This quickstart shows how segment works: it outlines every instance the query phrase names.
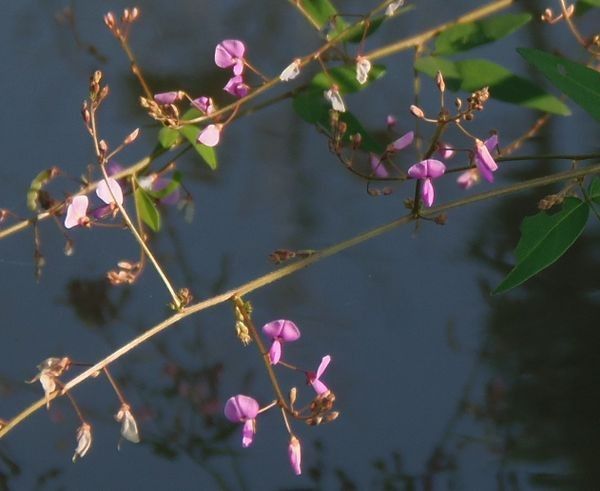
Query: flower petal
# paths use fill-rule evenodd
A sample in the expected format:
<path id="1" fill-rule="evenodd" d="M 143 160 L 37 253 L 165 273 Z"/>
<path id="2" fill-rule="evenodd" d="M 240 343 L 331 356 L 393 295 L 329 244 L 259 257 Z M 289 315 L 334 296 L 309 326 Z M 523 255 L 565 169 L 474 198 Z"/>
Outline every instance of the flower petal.
<path id="1" fill-rule="evenodd" d="M 282 71 L 279 77 L 281 81 L 289 81 L 295 79 L 299 75 L 300 71 L 300 60 L 296 59 Z"/>
<path id="2" fill-rule="evenodd" d="M 273 342 L 271 347 L 269 351 L 269 355 L 270 361 L 272 365 L 276 365 L 279 361 L 281 357 L 282 352 L 282 348 L 281 343 L 277 338 Z"/>
<path id="3" fill-rule="evenodd" d="M 435 195 L 434 188 L 430 178 L 424 179 L 423 185 L 421 191 L 422 197 L 424 202 L 427 207 L 431 207 L 434 201 Z"/>
<path id="4" fill-rule="evenodd" d="M 488 171 L 495 172 L 498 168 L 497 164 L 491 155 L 488 148 L 481 140 L 477 139 L 476 142 L 476 161 L 480 161 L 481 166 L 487 167 Z"/>
<path id="5" fill-rule="evenodd" d="M 113 178 L 110 177 L 106 180 L 100 181 L 96 189 L 96 193 L 99 198 L 107 204 L 110 204 L 114 202 L 111 191 L 119 205 L 122 205 L 123 201 L 123 194 L 120 186 L 117 181 Z"/>
<path id="6" fill-rule="evenodd" d="M 371 69 L 371 63 L 366 57 L 359 56 L 356 61 L 356 79 L 361 85 L 365 84 L 368 80 L 368 75 Z"/>
<path id="7" fill-rule="evenodd" d="M 71 461 L 75 462 L 79 458 L 83 458 L 87 453 L 92 443 L 92 439 L 91 426 L 86 423 L 82 423 L 77 432 L 77 447 Z"/>
<path id="8" fill-rule="evenodd" d="M 259 410 L 259 405 L 257 401 L 251 397 L 239 394 L 227 400 L 224 410 L 225 415 L 231 422 L 240 422 L 255 418 Z"/>
<path id="9" fill-rule="evenodd" d="M 427 167 L 424 162 L 419 162 L 419 163 L 412 165 L 408 170 L 408 175 L 413 178 L 418 179 L 423 179 L 427 177 Z"/>
<path id="10" fill-rule="evenodd" d="M 299 440 L 294 436 L 292 436 L 288 448 L 288 454 L 291 465 L 296 475 L 301 475 L 301 446 Z"/>
<path id="11" fill-rule="evenodd" d="M 321 381 L 317 379 L 311 381 L 311 384 L 316 393 L 319 395 L 323 394 L 329 391 L 328 387 Z"/>
<path id="12" fill-rule="evenodd" d="M 401 150 L 407 147 L 413 142 L 414 138 L 414 134 L 413 130 L 408 132 L 388 145 L 387 150 L 390 152 L 396 152 Z"/>
<path id="13" fill-rule="evenodd" d="M 427 176 L 433 179 L 441 177 L 445 173 L 446 169 L 445 164 L 438 160 L 432 159 L 428 159 L 424 161 L 427 167 Z"/>
<path id="14" fill-rule="evenodd" d="M 323 357 L 321 362 L 317 370 L 316 375 L 316 379 L 320 379 L 320 378 L 324 373 L 331 360 L 331 355 L 327 355 Z"/>
<path id="15" fill-rule="evenodd" d="M 197 142 L 201 143 L 209 147 L 214 147 L 219 143 L 220 139 L 221 125 L 211 124 L 204 128 L 200 133 L 197 138 Z"/>
<path id="16" fill-rule="evenodd" d="M 65 227 L 68 229 L 72 228 L 76 226 L 81 225 L 83 218 L 85 220 L 89 201 L 87 196 L 82 195 L 80 196 L 75 196 L 67 208 L 67 211 L 64 223 Z"/>
<path id="17" fill-rule="evenodd" d="M 243 426 L 242 435 L 242 445 L 245 449 L 252 443 L 256 429 L 256 422 L 253 418 L 245 422 Z"/>
<path id="18" fill-rule="evenodd" d="M 389 173 L 380 158 L 377 154 L 371 153 L 370 156 L 370 163 L 372 170 L 374 176 L 380 178 L 385 178 L 389 177 Z"/>
<path id="19" fill-rule="evenodd" d="M 178 91 L 168 91 L 170 92 L 159 93 L 155 94 L 153 98 L 156 103 L 162 105 L 169 105 L 174 103 L 181 98 L 181 93 Z"/>

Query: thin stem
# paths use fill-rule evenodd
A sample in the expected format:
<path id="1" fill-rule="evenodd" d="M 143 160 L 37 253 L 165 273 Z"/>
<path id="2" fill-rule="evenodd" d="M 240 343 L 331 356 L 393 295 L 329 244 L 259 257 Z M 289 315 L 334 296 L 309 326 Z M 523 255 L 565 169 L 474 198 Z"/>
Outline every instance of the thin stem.
<path id="1" fill-rule="evenodd" d="M 106 365 L 103 369 L 103 370 L 107 378 L 114 390 L 122 406 L 123 405 L 127 405 L 127 403 L 122 392 L 121 391 L 113 378 L 110 373 L 107 366 Z"/>
<path id="2" fill-rule="evenodd" d="M 415 220 L 411 213 L 398 219 L 358 235 L 317 252 L 313 255 L 248 282 L 236 288 L 184 308 L 130 341 L 66 383 L 63 390 L 70 390 L 89 378 L 102 369 L 153 337 L 161 333 L 181 320 L 191 315 L 228 301 L 237 296 L 241 297 L 253 291 L 286 277 L 326 258 L 386 233 Z M 422 210 L 419 216 L 427 218 L 434 217 L 443 212 L 459 207 L 563 181 L 600 173 L 600 163 L 586 168 L 562 172 L 518 183 L 501 188 L 459 199 L 446 204 Z M 0 431 L 0 439 L 6 436 L 11 430 L 38 410 L 46 406 L 46 398 L 41 398 L 12 418 Z M 50 401 L 59 395 L 56 392 L 49 396 Z"/>
<path id="3" fill-rule="evenodd" d="M 270 360 L 268 352 L 256 329 L 254 324 L 248 313 L 241 296 L 237 295 L 233 297 L 233 301 L 238 308 L 241 314 L 253 340 L 256 344 L 264 363 L 272 385 L 274 389 L 279 403 L 282 407 L 287 409 L 287 404 Z"/>
<path id="4" fill-rule="evenodd" d="M 419 34 L 372 51 L 363 55 L 367 58 L 372 61 L 421 45 L 435 37 L 441 32 L 456 24 L 474 21 L 488 16 L 506 8 L 516 3 L 516 0 L 497 0 L 474 10 L 449 22 L 443 24 Z"/>

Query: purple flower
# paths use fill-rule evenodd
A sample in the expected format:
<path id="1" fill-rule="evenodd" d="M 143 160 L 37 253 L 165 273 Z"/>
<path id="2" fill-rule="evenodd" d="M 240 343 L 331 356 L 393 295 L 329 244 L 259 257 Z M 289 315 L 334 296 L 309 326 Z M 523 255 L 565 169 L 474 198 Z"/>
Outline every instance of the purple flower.
<path id="1" fill-rule="evenodd" d="M 213 147 L 217 145 L 220 140 L 220 135 L 222 128 L 222 124 L 211 124 L 204 128 L 199 134 L 197 140 L 198 143 L 201 143 L 209 147 Z"/>
<path id="2" fill-rule="evenodd" d="M 387 149 L 386 147 L 387 152 L 392 153 L 397 152 L 409 146 L 413 142 L 414 138 L 414 132 L 410 131 L 392 142 L 392 143 L 388 144 Z"/>
<path id="3" fill-rule="evenodd" d="M 493 174 L 498 168 L 498 166 L 491 154 L 498 145 L 498 138 L 495 134 L 483 142 L 476 138 L 475 159 L 475 163 L 477 168 L 483 177 L 489 182 L 493 182 L 494 179 Z"/>
<path id="4" fill-rule="evenodd" d="M 154 95 L 154 99 L 157 104 L 164 105 L 168 105 L 173 104 L 178 101 L 183 97 L 183 93 L 180 91 L 168 91 L 170 92 L 159 93 Z"/>
<path id="5" fill-rule="evenodd" d="M 88 197 L 84 195 L 74 197 L 68 206 L 64 224 L 67 229 L 77 226 L 85 226 L 89 224 L 89 219 L 87 216 L 87 210 L 89 202 Z"/>
<path id="6" fill-rule="evenodd" d="M 211 114 L 215 110 L 212 98 L 204 96 L 201 96 L 191 101 L 191 105 L 207 115 Z"/>
<path id="7" fill-rule="evenodd" d="M 316 373 L 312 372 L 308 372 L 307 375 L 308 383 L 310 383 L 318 395 L 324 394 L 329 391 L 328 387 L 320 380 L 331 360 L 331 355 L 327 355 L 323 357 L 319 366 Z"/>
<path id="8" fill-rule="evenodd" d="M 151 191 L 158 192 L 164 189 L 171 184 L 172 180 L 161 176 L 154 173 L 147 176 L 144 176 L 138 179 L 138 183 L 143 189 Z M 179 202 L 180 196 L 181 195 L 179 187 L 177 187 L 170 193 L 159 199 L 160 203 L 167 205 L 173 205 Z"/>
<path id="9" fill-rule="evenodd" d="M 241 75 L 244 69 L 244 61 L 243 57 L 245 52 L 245 46 L 243 42 L 238 40 L 225 40 L 218 44 L 215 50 L 215 64 L 221 68 L 228 68 L 233 66 L 233 71 L 234 75 Z"/>
<path id="10" fill-rule="evenodd" d="M 255 419 L 259 410 L 259 405 L 257 401 L 251 397 L 239 394 L 227 400 L 224 410 L 224 413 L 228 420 L 235 423 L 244 422 L 242 434 L 242 446 L 247 447 L 252 443 L 254 435 L 256 431 L 256 423 Z"/>
<path id="11" fill-rule="evenodd" d="M 431 207 L 434 201 L 435 195 L 432 179 L 440 178 L 445 173 L 446 167 L 442 162 L 434 159 L 427 159 L 411 166 L 408 170 L 408 175 L 413 178 L 417 179 L 421 179 L 424 181 L 421 189 L 421 194 L 424 202 L 427 207 Z"/>
<path id="12" fill-rule="evenodd" d="M 282 342 L 291 342 L 300 338 L 301 334 L 297 326 L 291 320 L 275 320 L 264 325 L 262 329 L 264 334 L 273 340 L 272 346 L 269 351 L 269 357 L 272 365 L 276 365 L 280 360 L 282 352 Z"/>
<path id="13" fill-rule="evenodd" d="M 389 177 L 389 173 L 381 159 L 378 155 L 374 153 L 370 153 L 370 163 L 372 170 L 374 176 L 378 178 L 385 178 Z"/>
<path id="14" fill-rule="evenodd" d="M 296 437 L 292 435 L 290 441 L 288 448 L 288 453 L 291 465 L 296 475 L 301 475 L 301 446 L 299 441 Z"/>
<path id="15" fill-rule="evenodd" d="M 244 81 L 242 75 L 236 75 L 229 80 L 224 88 L 225 91 L 237 97 L 241 98 L 246 96 L 249 92 L 250 88 Z"/>

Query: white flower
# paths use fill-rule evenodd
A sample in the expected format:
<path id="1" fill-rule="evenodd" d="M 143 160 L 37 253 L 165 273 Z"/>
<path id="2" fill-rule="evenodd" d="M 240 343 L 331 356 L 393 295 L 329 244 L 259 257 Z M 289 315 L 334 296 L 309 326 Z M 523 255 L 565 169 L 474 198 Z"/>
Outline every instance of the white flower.
<path id="1" fill-rule="evenodd" d="M 137 424 L 133 415 L 131 412 L 130 408 L 127 404 L 123 404 L 120 408 L 118 413 L 114 416 L 116 421 L 122 423 L 121 428 L 121 436 L 125 439 L 131 442 L 135 443 L 139 443 L 140 439 Z"/>
<path id="2" fill-rule="evenodd" d="M 404 0 L 396 0 L 389 4 L 386 9 L 385 14 L 386 16 L 390 17 L 394 15 L 398 9 L 404 5 Z"/>
<path id="3" fill-rule="evenodd" d="M 358 56 L 356 60 L 356 78 L 358 82 L 362 85 L 366 83 L 368 79 L 368 75 L 370 71 L 372 66 L 370 61 L 366 57 Z"/>
<path id="4" fill-rule="evenodd" d="M 82 423 L 77 432 L 77 447 L 71 461 L 75 462 L 78 458 L 82 458 L 86 455 L 88 451 L 91 446 L 92 442 L 91 426 L 87 423 Z"/>
<path id="5" fill-rule="evenodd" d="M 55 357 L 49 357 L 37 366 L 39 373 L 32 379 L 26 382 L 29 383 L 33 383 L 39 380 L 43 388 L 46 401 L 46 407 L 49 408 L 50 402 L 50 396 L 56 389 L 56 378 L 63 374 L 70 366 L 71 362 L 69 358 L 65 357 L 61 358 Z"/>
<path id="6" fill-rule="evenodd" d="M 283 70 L 279 77 L 281 81 L 286 82 L 295 79 L 299 75 L 300 71 L 300 60 L 296 59 L 289 65 Z"/>
<path id="7" fill-rule="evenodd" d="M 345 112 L 346 110 L 345 105 L 338 88 L 334 86 L 324 93 L 325 98 L 331 103 L 333 110 L 341 112 Z"/>

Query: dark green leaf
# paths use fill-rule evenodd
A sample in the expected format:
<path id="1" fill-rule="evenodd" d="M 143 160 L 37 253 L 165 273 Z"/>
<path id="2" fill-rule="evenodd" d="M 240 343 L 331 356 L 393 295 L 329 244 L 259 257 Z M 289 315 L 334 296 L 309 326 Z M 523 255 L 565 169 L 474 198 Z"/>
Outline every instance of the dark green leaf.
<path id="1" fill-rule="evenodd" d="M 600 204 L 600 177 L 595 176 L 592 180 L 588 188 L 588 198 L 593 201 L 599 204 Z"/>
<path id="2" fill-rule="evenodd" d="M 356 68 L 353 64 L 352 66 L 341 66 L 330 69 L 327 74 L 324 71 L 317 74 L 310 83 L 310 88 L 325 90 L 329 89 L 333 83 L 337 85 L 341 93 L 349 93 L 359 91 L 367 87 L 371 83 L 385 75 L 386 71 L 385 66 L 381 65 L 373 65 L 369 73 L 367 83 L 361 85 L 356 78 Z"/>
<path id="3" fill-rule="evenodd" d="M 175 146 L 181 142 L 181 137 L 178 130 L 171 128 L 167 127 L 163 127 L 159 132 L 158 136 L 158 140 L 161 147 L 165 149 L 169 149 Z"/>
<path id="4" fill-rule="evenodd" d="M 600 121 L 600 73 L 581 64 L 539 50 L 526 48 L 518 48 L 517 51 L 530 63 L 543 73 L 552 83 L 597 120 Z"/>
<path id="5" fill-rule="evenodd" d="M 582 15 L 588 11 L 594 8 L 600 8 L 600 0 L 579 0 L 575 5 L 575 15 L 578 16 Z"/>
<path id="6" fill-rule="evenodd" d="M 137 212 L 144 223 L 146 223 L 153 231 L 158 232 L 160 229 L 161 224 L 159 212 L 151 197 L 142 188 L 138 187 L 134 193 Z"/>
<path id="7" fill-rule="evenodd" d="M 361 21 L 346 30 L 337 40 L 341 42 L 348 42 L 357 43 L 373 34 L 381 25 L 386 18 L 385 16 L 381 16 L 365 21 Z M 327 37 L 331 38 L 334 36 L 329 36 Z"/>
<path id="8" fill-rule="evenodd" d="M 331 105 L 324 100 L 323 91 L 321 88 L 312 88 L 314 89 L 302 92 L 295 96 L 293 100 L 293 106 L 296 112 L 307 122 L 318 125 L 327 130 L 330 130 L 330 115 Z M 347 139 L 356 133 L 360 133 L 362 137 L 362 141 L 361 148 L 367 151 L 377 153 L 382 153 L 385 147 L 374 139 L 364 128 L 354 115 L 347 111 L 339 114 L 340 119 L 347 124 Z"/>
<path id="9" fill-rule="evenodd" d="M 534 216 L 525 218 L 521 226 L 521 238 L 515 250 L 516 260 L 516 265 L 493 292 L 495 294 L 505 292 L 519 285 L 552 264 L 564 254 L 575 241 L 583 231 L 588 217 L 589 207 L 586 203 L 576 198 L 566 198 L 561 211 L 552 215 L 548 215 L 542 212 Z"/>
<path id="10" fill-rule="evenodd" d="M 436 38 L 434 54 L 439 55 L 443 54 L 445 55 L 469 50 L 475 47 L 496 41 L 512 33 L 530 21 L 532 16 L 526 13 L 519 14 L 507 14 L 473 22 L 458 24 L 444 31 Z"/>
<path id="11" fill-rule="evenodd" d="M 528 80 L 515 75 L 501 66 L 486 60 L 471 59 L 454 62 L 446 59 L 433 57 L 426 57 L 418 60 L 415 64 L 416 69 L 430 76 L 434 77 L 438 69 L 442 72 L 450 90 L 460 89 L 466 92 L 472 92 L 486 86 L 490 88 L 490 96 L 495 99 L 555 114 L 564 115 L 570 114 L 568 107 L 557 98 L 549 94 Z"/>
<path id="12" fill-rule="evenodd" d="M 192 145 L 198 154 L 199 154 L 213 171 L 217 168 L 217 159 L 215 149 L 199 143 L 197 143 L 197 138 L 201 130 L 197 127 L 192 125 L 184 125 L 179 131 Z"/>
<path id="13" fill-rule="evenodd" d="M 301 0 L 299 3 L 303 11 L 310 19 L 312 23 L 322 30 L 330 20 L 335 19 L 336 24 L 334 30 L 338 32 L 345 28 L 346 24 L 341 17 L 337 16 L 337 11 L 333 4 L 328 0 Z"/>

